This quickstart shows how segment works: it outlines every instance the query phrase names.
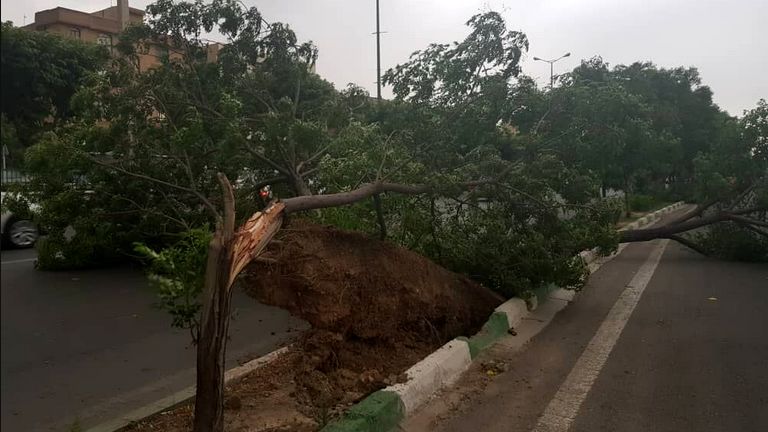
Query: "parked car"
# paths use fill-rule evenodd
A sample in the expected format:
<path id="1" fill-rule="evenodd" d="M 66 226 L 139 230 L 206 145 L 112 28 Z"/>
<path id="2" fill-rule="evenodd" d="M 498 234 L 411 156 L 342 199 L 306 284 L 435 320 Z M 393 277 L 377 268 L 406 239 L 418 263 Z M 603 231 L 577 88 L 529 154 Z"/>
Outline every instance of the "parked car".
<path id="1" fill-rule="evenodd" d="M 39 237 L 39 231 L 36 223 L 28 215 L 16 215 L 4 206 L 2 206 L 2 213 L 0 216 L 0 233 L 1 239 L 3 245 L 9 245 L 16 248 L 28 248 L 33 246 Z M 4 201 L 8 193 L 4 192 L 0 192 L 0 204 Z M 34 210 L 35 204 L 30 204 L 30 208 Z"/>

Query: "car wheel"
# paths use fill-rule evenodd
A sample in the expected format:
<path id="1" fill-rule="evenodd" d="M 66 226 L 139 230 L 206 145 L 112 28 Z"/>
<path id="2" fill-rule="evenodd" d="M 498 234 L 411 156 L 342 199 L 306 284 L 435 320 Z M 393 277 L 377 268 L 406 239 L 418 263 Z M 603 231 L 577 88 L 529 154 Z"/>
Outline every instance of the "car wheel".
<path id="1" fill-rule="evenodd" d="M 23 219 L 9 221 L 6 233 L 6 239 L 13 247 L 20 248 L 28 248 L 33 246 L 39 237 L 39 233 L 37 227 L 32 221 Z"/>

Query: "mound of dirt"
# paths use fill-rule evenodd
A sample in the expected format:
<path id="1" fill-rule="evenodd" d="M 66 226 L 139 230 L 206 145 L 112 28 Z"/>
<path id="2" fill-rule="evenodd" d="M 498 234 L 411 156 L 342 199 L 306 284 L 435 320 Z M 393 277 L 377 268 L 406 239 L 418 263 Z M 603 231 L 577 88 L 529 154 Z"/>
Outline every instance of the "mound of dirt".
<path id="1" fill-rule="evenodd" d="M 296 221 L 284 230 L 263 256 L 268 259 L 252 263 L 247 270 L 242 285 L 251 296 L 263 303 L 281 307 L 309 322 L 313 326 L 299 341 L 296 348 L 301 354 L 295 366 L 296 398 L 305 406 L 336 411 L 378 389 L 405 380 L 404 371 L 444 343 L 459 335 L 470 335 L 477 331 L 497 305 L 504 301 L 498 295 L 467 278 L 444 269 L 422 256 L 403 248 L 356 233 Z"/>
<path id="2" fill-rule="evenodd" d="M 252 296 L 264 303 L 284 308 L 309 322 L 314 327 L 303 334 L 284 355 L 240 379 L 227 385 L 225 405 L 225 430 L 229 432 L 308 432 L 317 430 L 373 391 L 406 379 L 404 371 L 447 341 L 457 336 L 474 334 L 502 299 L 490 291 L 462 276 L 443 269 L 422 256 L 390 244 L 371 239 L 363 235 L 295 221 L 279 235 L 280 242 L 272 244 L 264 256 L 269 260 L 252 263 L 239 283 Z M 167 431 L 176 432 L 191 430 L 193 404 L 188 403 L 138 422 L 124 430 L 133 432 Z"/>
<path id="3" fill-rule="evenodd" d="M 278 243 L 271 245 L 264 256 L 270 262 L 258 261 L 249 266 L 244 286 L 247 292 L 262 303 L 284 308 L 307 321 L 315 328 L 340 334 L 346 339 L 376 340 L 380 342 L 395 342 L 403 339 L 403 332 L 443 340 L 454 336 L 483 323 L 492 310 L 503 301 L 499 296 L 469 279 L 440 267 L 421 255 L 391 244 L 372 239 L 360 233 L 348 232 L 304 222 L 295 222 L 288 228 L 283 230 Z"/>

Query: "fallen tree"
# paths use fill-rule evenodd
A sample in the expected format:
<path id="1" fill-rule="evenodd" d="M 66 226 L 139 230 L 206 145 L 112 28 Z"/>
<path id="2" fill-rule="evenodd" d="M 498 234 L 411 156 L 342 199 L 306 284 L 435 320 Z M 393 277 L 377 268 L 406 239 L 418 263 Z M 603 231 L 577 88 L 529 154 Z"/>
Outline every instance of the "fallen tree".
<path id="1" fill-rule="evenodd" d="M 197 390 L 194 426 L 195 432 L 223 430 L 223 378 L 233 281 L 248 262 L 258 258 L 290 214 L 322 209 L 336 217 L 335 225 L 359 227 L 369 217 L 386 230 L 389 238 L 508 297 L 547 283 L 578 287 L 587 276 L 582 261 L 573 257 L 580 251 L 598 246 L 611 251 L 620 239 L 614 230 L 615 202 L 596 199 L 600 185 L 591 169 L 573 165 L 546 136 L 517 134 L 509 122 L 526 107 L 515 105 L 513 81 L 520 73 L 519 61 L 528 44 L 524 34 L 508 30 L 500 14 L 480 14 L 468 21 L 472 31 L 465 41 L 452 45 L 433 45 L 387 75 L 400 101 L 370 107 L 369 118 L 358 115 L 355 92 L 336 93 L 328 83 L 308 71 L 317 53 L 311 45 L 297 44 L 295 35 L 283 25 L 266 23 L 256 9 L 243 10 L 235 0 L 188 4 L 161 0 L 151 7 L 149 26 L 126 31 L 122 45 L 127 57 L 115 60 L 115 67 L 98 76 L 74 99 L 80 116 L 37 144 L 27 155 L 39 175 L 34 181 L 48 198 L 43 205 L 44 220 L 59 248 L 48 248 L 53 258 L 70 254 L 78 246 L 113 240 L 117 249 L 138 240 L 163 249 L 178 239 L 179 234 L 201 226 L 213 238 L 200 250 L 188 251 L 206 257 L 194 278 L 166 281 L 180 294 L 168 297 L 171 312 L 184 311 L 179 322 L 191 328 L 197 345 Z M 628 232 L 624 241 L 643 241 L 673 235 L 727 221 L 761 229 L 753 212 L 721 208 L 716 216 L 706 213 L 716 208 L 713 204 L 665 230 Z M 716 174 L 733 151 L 714 161 L 702 160 L 699 177 L 719 186 L 719 199 L 766 171 L 743 168 L 757 161 L 750 146 L 741 146 L 727 176 Z M 155 35 L 169 35 L 179 60 L 164 59 L 157 69 L 139 75 L 132 67 L 130 48 Z M 206 44 L 201 36 L 217 26 L 230 40 L 215 64 L 206 62 Z M 595 120 L 605 146 L 630 125 L 642 137 L 649 124 L 609 124 L 599 114 Z M 270 184 L 280 199 L 264 202 L 259 188 Z M 73 242 L 62 235 L 71 224 L 78 233 Z M 360 206 L 378 195 L 375 213 Z M 174 308 L 199 301 L 200 308 Z M 566 140 L 570 129 L 558 134 Z"/>

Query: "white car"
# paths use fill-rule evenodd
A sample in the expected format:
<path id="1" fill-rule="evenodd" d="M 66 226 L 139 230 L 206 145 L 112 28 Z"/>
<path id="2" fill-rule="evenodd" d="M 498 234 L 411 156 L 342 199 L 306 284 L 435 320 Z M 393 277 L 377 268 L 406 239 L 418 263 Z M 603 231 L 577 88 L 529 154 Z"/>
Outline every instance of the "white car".
<path id="1" fill-rule="evenodd" d="M 9 244 L 16 248 L 28 248 L 33 246 L 39 237 L 39 231 L 36 224 L 32 220 L 15 215 L 7 209 L 3 208 L 0 218 L 0 234 L 2 237 L 2 244 L 5 245 Z M 0 192 L 0 204 L 5 197 L 6 192 Z M 34 209 L 35 205 L 31 203 L 30 207 Z"/>

